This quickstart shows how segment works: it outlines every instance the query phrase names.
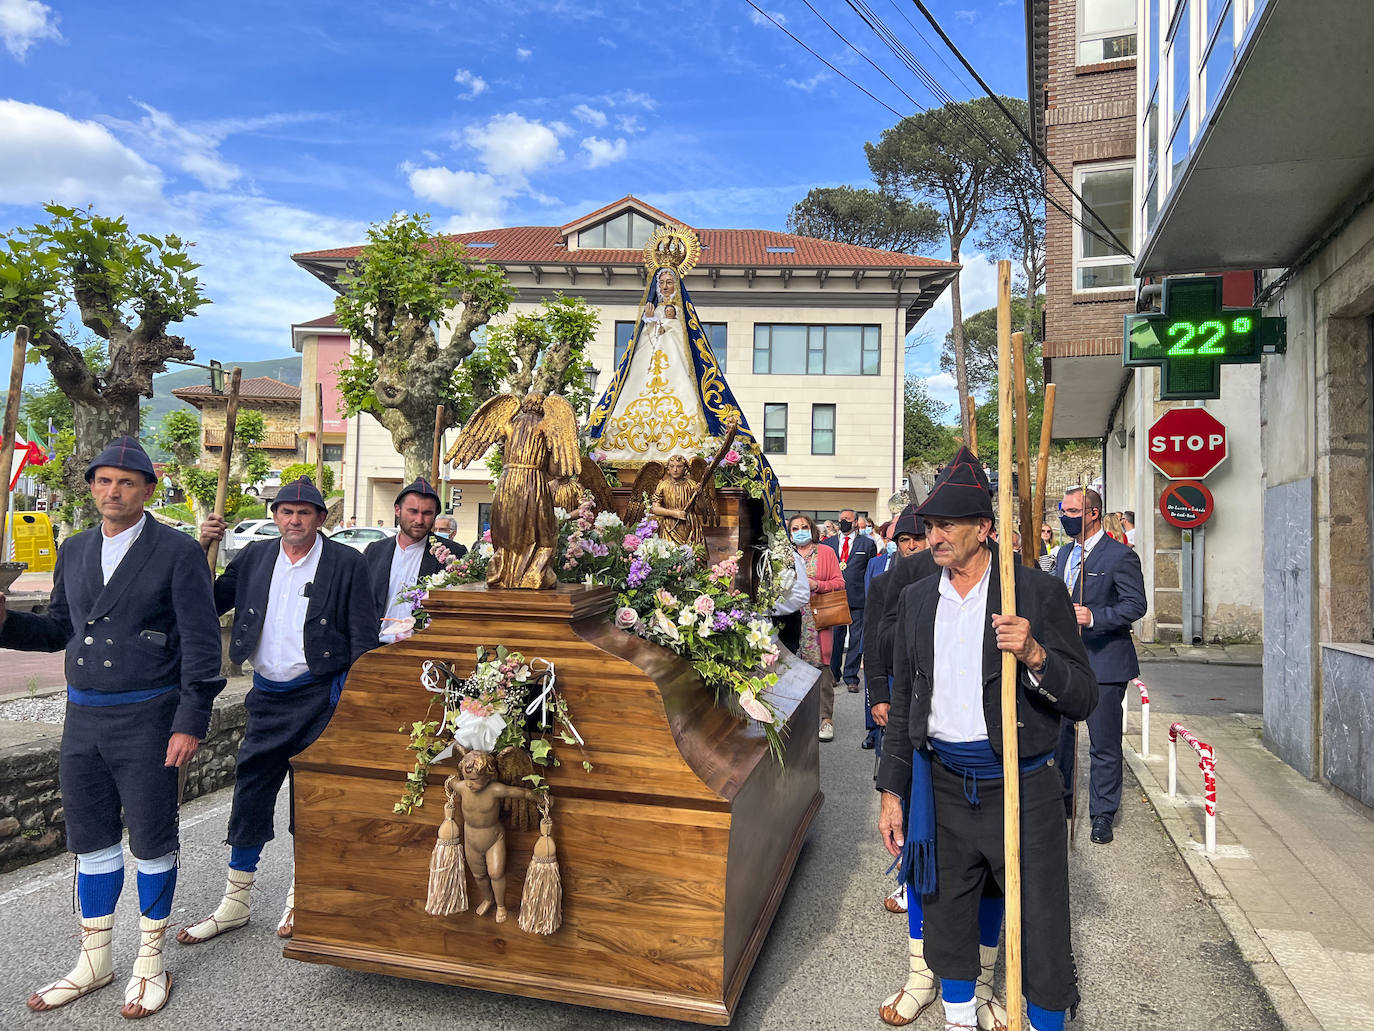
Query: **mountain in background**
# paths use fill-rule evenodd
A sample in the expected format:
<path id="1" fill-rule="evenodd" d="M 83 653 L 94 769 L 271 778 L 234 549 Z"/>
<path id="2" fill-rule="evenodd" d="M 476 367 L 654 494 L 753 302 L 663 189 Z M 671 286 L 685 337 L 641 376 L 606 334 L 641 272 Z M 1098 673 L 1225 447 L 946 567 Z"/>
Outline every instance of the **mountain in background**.
<path id="1" fill-rule="evenodd" d="M 209 383 L 209 371 L 203 369 L 189 368 L 154 377 L 154 397 L 142 405 L 140 439 L 154 461 L 165 461 L 169 456 L 154 444 L 151 438 L 167 413 L 177 409 L 196 411 L 194 407 L 174 397 L 172 390 Z M 298 387 L 301 383 L 301 356 L 295 356 L 248 362 L 241 365 L 243 379 L 267 376 Z"/>

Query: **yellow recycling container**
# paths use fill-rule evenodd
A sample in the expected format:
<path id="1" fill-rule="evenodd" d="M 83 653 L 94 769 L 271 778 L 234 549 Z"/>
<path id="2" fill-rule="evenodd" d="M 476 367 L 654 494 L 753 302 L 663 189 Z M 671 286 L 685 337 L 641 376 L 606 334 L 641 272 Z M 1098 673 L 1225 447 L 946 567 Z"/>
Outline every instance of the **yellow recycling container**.
<path id="1" fill-rule="evenodd" d="M 9 560 L 27 562 L 29 572 L 54 571 L 56 559 L 56 547 L 49 515 L 44 512 L 19 512 L 10 514 L 8 532 Z"/>

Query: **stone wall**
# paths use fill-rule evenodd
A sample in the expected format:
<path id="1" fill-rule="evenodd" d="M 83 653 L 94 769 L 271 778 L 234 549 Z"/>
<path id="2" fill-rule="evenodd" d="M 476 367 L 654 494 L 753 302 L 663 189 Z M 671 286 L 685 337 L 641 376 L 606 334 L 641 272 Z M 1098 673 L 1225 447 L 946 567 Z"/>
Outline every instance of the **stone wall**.
<path id="1" fill-rule="evenodd" d="M 5 722 L 4 744 L 0 746 L 0 871 L 8 870 L 60 853 L 66 848 L 64 809 L 57 775 L 61 736 L 51 724 Z M 242 680 L 231 684 L 217 700 L 208 734 L 192 761 L 182 800 L 194 798 L 232 784 L 235 760 L 247 719 L 243 701 L 249 682 Z"/>

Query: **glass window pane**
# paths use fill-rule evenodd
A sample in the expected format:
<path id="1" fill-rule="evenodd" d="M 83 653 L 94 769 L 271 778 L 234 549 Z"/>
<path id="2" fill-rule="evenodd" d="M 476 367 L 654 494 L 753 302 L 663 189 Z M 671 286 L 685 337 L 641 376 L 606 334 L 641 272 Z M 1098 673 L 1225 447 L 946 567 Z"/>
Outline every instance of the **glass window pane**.
<path id="1" fill-rule="evenodd" d="M 812 375 L 820 375 L 825 373 L 825 329 L 821 326 L 810 326 L 808 332 L 807 374 Z"/>
<path id="2" fill-rule="evenodd" d="M 787 415 L 787 404 L 765 404 L 763 452 L 768 453 L 781 454 L 786 453 Z"/>
<path id="3" fill-rule="evenodd" d="M 655 227 L 653 222 L 638 214 L 633 214 L 631 224 L 630 247 L 641 250 L 646 244 Z"/>
<path id="4" fill-rule="evenodd" d="M 1080 9 L 1082 14 L 1082 31 L 1084 35 L 1108 33 L 1120 29 L 1133 29 L 1136 24 L 1136 0 L 1079 0 Z"/>
<path id="5" fill-rule="evenodd" d="M 826 328 L 826 373 L 833 375 L 859 375 L 862 367 L 862 343 L 861 326 L 831 326 Z"/>
<path id="6" fill-rule="evenodd" d="M 753 368 L 755 374 L 769 374 L 770 340 L 770 325 L 755 325 Z"/>
<path id="7" fill-rule="evenodd" d="M 1133 170 L 1127 167 L 1086 173 L 1082 176 L 1080 192 L 1085 202 L 1121 241 L 1129 245 L 1131 237 L 1132 186 Z M 1086 226 L 1093 229 L 1098 235 L 1093 235 L 1085 228 L 1080 230 L 1080 256 L 1084 258 L 1110 257 L 1118 254 L 1119 250 L 1094 219 L 1085 212 L 1083 220 Z"/>
<path id="8" fill-rule="evenodd" d="M 1158 56 L 1159 52 L 1158 41 L 1161 37 L 1160 32 L 1160 0 L 1149 0 L 1148 20 L 1144 33 L 1147 37 L 1146 50 L 1146 88 L 1154 92 L 1158 84 L 1159 68 Z"/>
<path id="9" fill-rule="evenodd" d="M 579 232 L 578 237 L 579 247 L 592 248 L 600 248 L 604 246 L 605 232 L 605 225 L 601 224 Z"/>
<path id="10" fill-rule="evenodd" d="M 1189 96 L 1190 72 L 1190 23 L 1188 7 L 1190 0 L 1184 0 L 1179 6 L 1171 52 L 1172 109 L 1176 116 L 1187 107 Z"/>
<path id="11" fill-rule="evenodd" d="M 863 327 L 863 356 L 862 375 L 876 375 L 880 373 L 881 353 L 881 337 L 879 328 L 875 326 Z"/>
<path id="12" fill-rule="evenodd" d="M 606 240 L 605 246 L 609 248 L 624 248 L 629 246 L 629 223 L 630 213 L 624 213 L 610 220 L 605 224 Z"/>
<path id="13" fill-rule="evenodd" d="M 1233 34 L 1227 29 L 1222 29 L 1205 61 L 1204 78 L 1204 87 L 1206 94 L 1205 114 L 1214 111 L 1217 99 L 1227 80 L 1234 56 L 1234 47 Z M 1230 9 L 1228 3 L 1227 14 Z"/>
<path id="14" fill-rule="evenodd" d="M 728 323 L 704 323 L 703 329 L 710 344 L 713 355 L 721 372 L 725 372 L 727 368 L 727 335 Z"/>
<path id="15" fill-rule="evenodd" d="M 1086 266 L 1079 266 L 1075 284 L 1075 290 L 1113 289 L 1129 287 L 1132 281 L 1132 265 L 1128 262 Z"/>
<path id="16" fill-rule="evenodd" d="M 1159 181 L 1156 177 L 1147 188 L 1145 206 L 1145 231 L 1148 232 L 1152 230 L 1157 219 L 1159 198 Z"/>
<path id="17" fill-rule="evenodd" d="M 772 327 L 771 346 L 771 373 L 803 375 L 807 370 L 807 334 L 806 327 L 793 325 L 776 325 Z"/>
<path id="18" fill-rule="evenodd" d="M 1181 120 L 1170 142 L 1171 175 L 1170 180 L 1171 187 L 1177 180 L 1188 157 L 1189 145 L 1187 108 L 1185 106 Z"/>
<path id="19" fill-rule="evenodd" d="M 1078 52 L 1078 65 L 1085 65 L 1118 60 L 1135 56 L 1137 52 L 1137 38 L 1134 32 L 1080 41 Z"/>
<path id="20" fill-rule="evenodd" d="M 635 323 L 627 321 L 616 321 L 615 326 L 615 360 L 617 368 L 628 346 L 634 331 Z"/>
<path id="21" fill-rule="evenodd" d="M 835 404 L 815 404 L 812 408 L 812 454 L 833 455 L 835 451 Z"/>
<path id="22" fill-rule="evenodd" d="M 1158 97 L 1158 91 L 1154 91 L 1149 100 L 1143 131 L 1146 145 L 1146 170 L 1147 180 L 1155 176 L 1158 169 L 1159 147 L 1159 131 L 1158 118 L 1159 114 Z"/>
<path id="23" fill-rule="evenodd" d="M 1230 0 L 1206 0 L 1206 23 L 1205 30 L 1209 39 L 1220 22 L 1230 17 Z"/>

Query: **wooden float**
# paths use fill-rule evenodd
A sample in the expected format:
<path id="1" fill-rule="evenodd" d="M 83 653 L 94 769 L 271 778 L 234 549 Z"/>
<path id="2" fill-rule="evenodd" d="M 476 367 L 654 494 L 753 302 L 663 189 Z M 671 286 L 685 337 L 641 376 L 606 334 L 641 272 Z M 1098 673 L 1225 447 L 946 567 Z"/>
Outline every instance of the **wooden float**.
<path id="1" fill-rule="evenodd" d="M 334 718 L 323 736 L 295 760 L 296 919 L 286 957 L 423 980 L 720 1026 L 729 1023 L 783 896 L 811 822 L 819 808 L 817 671 L 793 657 L 779 667 L 780 681 L 770 697 L 787 721 L 785 769 L 779 768 L 758 725 L 717 705 L 688 663 L 669 651 L 614 628 L 605 618 L 615 596 L 608 588 L 561 585 L 551 591 L 505 591 L 472 585 L 430 594 L 431 625 L 413 638 L 370 652 L 355 665 Z M 563 894 L 563 927 L 551 936 L 528 935 L 517 926 L 517 910 L 537 831 L 508 831 L 510 920 L 502 924 L 470 912 L 439 918 L 424 913 L 429 863 L 452 762 L 431 771 L 425 804 L 407 816 L 392 813 L 414 760 L 401 729 L 422 716 L 431 697 L 417 679 L 424 659 L 446 659 L 461 673 L 474 667 L 476 647 L 498 645 L 551 661 L 594 769 L 584 772 L 576 746 L 555 745 L 563 764 L 549 774 Z"/>

